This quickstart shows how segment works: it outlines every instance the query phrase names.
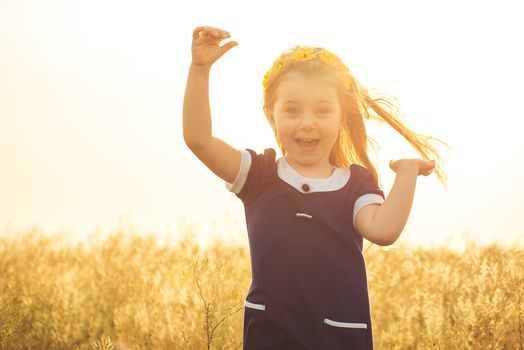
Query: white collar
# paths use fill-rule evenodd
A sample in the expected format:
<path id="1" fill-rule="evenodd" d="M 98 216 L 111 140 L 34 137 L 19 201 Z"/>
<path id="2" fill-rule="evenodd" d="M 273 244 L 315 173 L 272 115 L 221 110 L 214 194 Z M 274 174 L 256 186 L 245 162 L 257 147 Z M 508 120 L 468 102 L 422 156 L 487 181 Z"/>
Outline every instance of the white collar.
<path id="1" fill-rule="evenodd" d="M 349 181 L 350 173 L 350 168 L 342 168 L 336 167 L 331 175 L 327 178 L 312 178 L 300 175 L 287 161 L 284 156 L 282 156 L 277 159 L 277 168 L 278 176 L 283 180 L 294 187 L 302 193 L 307 193 L 325 191 L 333 191 L 341 188 Z M 305 191 L 302 187 L 303 183 L 309 186 L 309 191 Z"/>

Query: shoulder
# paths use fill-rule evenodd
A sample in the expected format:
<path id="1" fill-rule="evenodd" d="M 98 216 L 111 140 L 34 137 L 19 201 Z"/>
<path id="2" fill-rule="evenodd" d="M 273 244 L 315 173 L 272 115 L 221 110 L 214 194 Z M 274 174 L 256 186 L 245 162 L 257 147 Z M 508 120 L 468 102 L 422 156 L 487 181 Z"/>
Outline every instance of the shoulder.
<path id="1" fill-rule="evenodd" d="M 353 181 L 359 185 L 356 185 L 358 192 L 372 192 L 384 196 L 383 191 L 380 187 L 375 178 L 372 172 L 366 167 L 362 165 L 358 164 L 350 164 L 351 174 L 352 178 L 353 176 Z"/>
<path id="2" fill-rule="evenodd" d="M 257 172 L 264 172 L 273 170 L 277 165 L 276 157 L 276 153 L 275 149 L 271 148 L 265 148 L 262 152 L 258 152 L 250 148 L 246 148 L 243 152 L 250 155 L 250 171 Z"/>
<path id="3" fill-rule="evenodd" d="M 349 168 L 352 176 L 365 178 L 366 177 L 371 176 L 371 171 L 367 168 L 361 165 L 356 163 L 351 163 L 353 164 L 350 164 Z"/>
<path id="4" fill-rule="evenodd" d="M 248 148 L 242 151 L 248 151 L 250 155 L 253 160 L 256 159 L 266 162 L 271 162 L 271 161 L 275 162 L 276 157 L 276 153 L 275 149 L 271 148 L 265 148 L 262 153 L 258 153 L 254 150 L 250 148 Z"/>
<path id="5" fill-rule="evenodd" d="M 227 185 L 228 189 L 233 192 L 246 204 L 254 200 L 266 185 L 273 180 L 276 172 L 276 151 L 272 148 L 265 148 L 262 152 L 258 152 L 250 148 L 241 149 L 241 164 L 239 173 L 234 185 Z"/>

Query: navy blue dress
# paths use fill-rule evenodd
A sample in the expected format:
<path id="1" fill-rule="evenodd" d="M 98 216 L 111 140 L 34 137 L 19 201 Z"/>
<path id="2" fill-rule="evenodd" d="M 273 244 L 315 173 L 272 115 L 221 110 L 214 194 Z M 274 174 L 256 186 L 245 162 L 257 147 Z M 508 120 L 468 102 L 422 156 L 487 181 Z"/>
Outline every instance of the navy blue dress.
<path id="1" fill-rule="evenodd" d="M 339 190 L 320 192 L 302 193 L 278 176 L 275 150 L 267 147 L 261 155 L 249 148 L 252 162 L 244 185 L 237 195 L 244 204 L 251 257 L 252 281 L 245 300 L 243 342 L 243 350 L 295 349 L 299 350 L 340 349 L 373 350 L 372 332 L 365 263 L 362 253 L 363 238 L 355 230 L 352 219 L 353 207 L 356 199 L 367 193 L 374 193 L 384 197 L 384 192 L 373 184 L 370 171 L 358 164 L 350 165 L 351 175 L 349 181 Z"/>

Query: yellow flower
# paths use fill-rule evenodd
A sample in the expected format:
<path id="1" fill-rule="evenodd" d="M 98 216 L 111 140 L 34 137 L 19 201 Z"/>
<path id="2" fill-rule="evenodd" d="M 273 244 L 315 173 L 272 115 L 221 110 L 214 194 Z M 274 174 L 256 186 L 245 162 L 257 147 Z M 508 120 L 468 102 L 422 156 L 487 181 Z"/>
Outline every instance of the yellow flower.
<path id="1" fill-rule="evenodd" d="M 321 59 L 328 64 L 335 65 L 335 66 L 339 64 L 339 61 L 332 55 L 331 55 L 327 52 L 323 52 L 319 54 L 320 59 Z"/>
<path id="2" fill-rule="evenodd" d="M 296 51 L 292 54 L 292 58 L 296 60 L 305 60 L 314 59 L 316 56 L 313 50 L 314 49 L 312 49 L 308 47 L 304 47 Z"/>
<path id="3" fill-rule="evenodd" d="M 349 89 L 351 80 L 349 71 L 343 62 L 337 57 L 329 51 L 323 51 L 317 54 L 311 47 L 303 47 L 293 52 L 291 55 L 282 54 L 274 63 L 269 71 L 264 75 L 263 84 L 264 89 L 267 89 L 270 78 L 275 74 L 290 60 L 303 61 L 318 58 L 327 64 L 334 66 L 336 70 L 341 71 L 343 83 L 345 89 Z"/>

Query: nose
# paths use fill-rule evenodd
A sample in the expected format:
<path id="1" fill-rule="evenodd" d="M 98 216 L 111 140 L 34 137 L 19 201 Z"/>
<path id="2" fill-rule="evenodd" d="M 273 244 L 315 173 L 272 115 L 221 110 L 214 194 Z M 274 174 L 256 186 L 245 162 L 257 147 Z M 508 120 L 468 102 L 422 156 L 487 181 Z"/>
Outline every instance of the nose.
<path id="1" fill-rule="evenodd" d="M 313 116 L 308 115 L 304 115 L 302 119 L 301 117 L 301 120 L 299 128 L 302 129 L 308 130 L 315 129 L 315 124 L 314 120 L 315 120 Z"/>

